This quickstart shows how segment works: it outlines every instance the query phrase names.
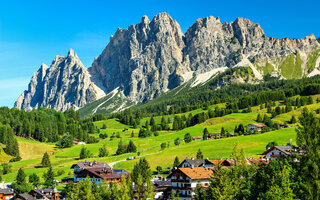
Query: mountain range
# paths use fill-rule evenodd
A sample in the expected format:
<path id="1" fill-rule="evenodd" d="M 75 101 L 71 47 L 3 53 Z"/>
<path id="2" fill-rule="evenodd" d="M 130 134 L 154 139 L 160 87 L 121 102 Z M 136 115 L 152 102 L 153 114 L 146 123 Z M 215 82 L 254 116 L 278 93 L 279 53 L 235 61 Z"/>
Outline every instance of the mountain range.
<path id="1" fill-rule="evenodd" d="M 71 48 L 66 57 L 56 56 L 50 67 L 42 64 L 29 83 L 28 90 L 24 91 L 15 103 L 15 108 L 29 111 L 41 107 L 46 107 L 60 111 L 64 111 L 72 108 L 84 110 L 88 113 L 93 114 L 99 110 L 107 113 L 120 111 L 141 102 L 144 103 L 154 99 L 169 91 L 182 86 L 194 87 L 205 83 L 228 69 L 238 67 L 248 67 L 252 73 L 249 77 L 238 76 L 234 78 L 233 82 L 256 84 L 265 81 L 267 77 L 274 77 L 278 79 L 298 79 L 304 77 L 308 77 L 320 74 L 320 37 L 318 41 L 313 34 L 301 39 L 291 39 L 287 38 L 279 39 L 266 36 L 260 25 L 247 19 L 238 18 L 233 22 L 220 22 L 219 17 L 208 17 L 199 19 L 183 34 L 177 21 L 173 20 L 167 13 L 160 13 L 150 21 L 147 16 L 143 16 L 141 22 L 135 25 L 131 25 L 126 29 L 118 29 L 114 35 L 110 37 L 110 41 L 101 54 L 95 58 L 90 68 L 86 68 L 81 62 L 76 53 Z"/>

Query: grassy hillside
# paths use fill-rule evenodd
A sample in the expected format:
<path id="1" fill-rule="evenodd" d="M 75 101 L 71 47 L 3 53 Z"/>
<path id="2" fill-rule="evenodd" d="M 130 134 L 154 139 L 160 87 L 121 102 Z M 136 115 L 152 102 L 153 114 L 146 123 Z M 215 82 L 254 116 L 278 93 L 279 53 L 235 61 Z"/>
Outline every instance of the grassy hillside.
<path id="1" fill-rule="evenodd" d="M 177 131 L 159 131 L 159 136 L 153 136 L 145 138 L 137 138 L 139 129 L 134 129 L 127 125 L 122 124 L 116 119 L 111 119 L 95 122 L 94 125 L 99 128 L 100 133 L 107 133 L 109 137 L 105 139 L 101 139 L 98 143 L 85 145 L 93 153 L 94 158 L 83 160 L 92 160 L 103 161 L 109 163 L 123 160 L 130 156 L 137 156 L 137 153 L 129 153 L 117 156 L 115 155 L 119 141 L 122 140 L 124 144 L 128 144 L 131 139 L 134 142 L 140 155 L 146 157 L 151 166 L 152 170 L 156 170 L 157 165 L 163 168 L 171 167 L 175 156 L 178 156 L 181 160 L 188 156 L 189 157 L 195 156 L 198 149 L 200 148 L 205 157 L 216 158 L 225 158 L 230 157 L 234 144 L 239 143 L 240 147 L 244 148 L 247 156 L 258 157 L 265 149 L 266 144 L 274 140 L 279 144 L 287 144 L 291 140 L 295 141 L 296 134 L 294 125 L 291 127 L 261 134 L 219 139 L 215 140 L 199 141 L 193 141 L 190 143 L 181 142 L 179 146 L 174 146 L 174 140 L 177 138 L 183 139 L 185 134 L 189 133 L 193 136 L 202 136 L 204 128 L 208 128 L 209 132 L 219 132 L 223 126 L 228 132 L 233 132 L 235 126 L 241 123 L 245 126 L 254 122 L 258 114 L 266 114 L 266 108 L 260 109 L 260 106 L 252 107 L 252 113 L 234 113 L 219 117 L 209 119 L 202 123 Z M 23 168 L 28 176 L 29 174 L 36 173 L 40 176 L 48 169 L 40 167 L 41 159 L 44 152 L 49 152 L 51 161 L 54 171 L 63 170 L 64 172 L 60 177 L 54 177 L 58 180 L 65 177 L 73 177 L 71 165 L 82 160 L 78 160 L 82 145 L 78 145 L 67 149 L 57 149 L 54 144 L 36 142 L 36 141 L 18 138 L 22 161 L 11 163 L 12 167 L 12 173 L 3 176 L 4 180 L 8 182 L 14 181 L 18 169 Z M 292 115 L 298 116 L 304 107 L 314 110 L 320 107 L 319 102 L 314 104 L 298 108 L 296 110 L 276 116 L 273 121 L 284 123 L 290 119 Z M 137 160 L 120 162 L 116 164 L 115 168 L 123 168 L 130 171 Z M 104 158 L 98 158 L 99 147 L 106 145 L 109 152 L 109 156 Z M 197 109 L 180 115 L 196 114 L 205 111 L 201 109 Z M 154 117 L 156 124 L 160 124 L 162 115 Z M 161 143 L 169 144 L 169 147 L 162 151 L 160 147 Z M 210 106 L 211 110 L 216 107 L 225 107 L 224 103 Z M 150 117 L 141 119 L 141 124 L 144 124 Z M 109 136 L 114 135 L 120 135 L 121 138 L 114 137 L 112 141 Z M 314 95 L 313 99 L 320 97 L 320 95 Z M 165 118 L 169 117 L 173 118 L 173 115 L 166 115 Z M 99 138 L 99 133 L 95 133 L 94 136 Z M 101 129 L 104 123 L 107 129 Z M 134 138 L 130 137 L 133 130 Z M 279 106 L 282 102 L 276 102 Z"/>

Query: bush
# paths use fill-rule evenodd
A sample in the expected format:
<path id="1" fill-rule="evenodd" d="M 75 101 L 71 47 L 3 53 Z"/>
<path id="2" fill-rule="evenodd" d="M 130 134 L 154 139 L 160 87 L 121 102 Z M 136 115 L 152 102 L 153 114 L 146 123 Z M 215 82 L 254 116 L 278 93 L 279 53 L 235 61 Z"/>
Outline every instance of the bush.
<path id="1" fill-rule="evenodd" d="M 184 137 L 185 144 L 186 143 L 190 143 L 192 141 L 192 137 L 191 137 L 190 133 L 186 133 Z"/>
<path id="2" fill-rule="evenodd" d="M 167 144 L 165 143 L 161 143 L 161 150 L 164 150 L 167 146 Z"/>
<path id="3" fill-rule="evenodd" d="M 59 169 L 56 174 L 56 176 L 60 176 L 64 174 L 66 172 L 62 169 Z"/>

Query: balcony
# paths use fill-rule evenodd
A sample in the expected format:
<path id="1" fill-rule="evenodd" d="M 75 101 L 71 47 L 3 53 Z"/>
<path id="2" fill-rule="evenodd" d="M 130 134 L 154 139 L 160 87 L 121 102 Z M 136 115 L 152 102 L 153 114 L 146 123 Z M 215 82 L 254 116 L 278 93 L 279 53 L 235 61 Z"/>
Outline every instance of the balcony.
<path id="1" fill-rule="evenodd" d="M 180 182 L 184 183 L 188 182 L 189 184 L 190 180 L 178 179 L 171 179 L 171 182 Z"/>
<path id="2" fill-rule="evenodd" d="M 182 189 L 187 190 L 191 190 L 191 188 L 192 190 L 191 185 L 185 185 L 183 186 L 172 186 L 172 188 L 177 189 L 184 190 Z"/>

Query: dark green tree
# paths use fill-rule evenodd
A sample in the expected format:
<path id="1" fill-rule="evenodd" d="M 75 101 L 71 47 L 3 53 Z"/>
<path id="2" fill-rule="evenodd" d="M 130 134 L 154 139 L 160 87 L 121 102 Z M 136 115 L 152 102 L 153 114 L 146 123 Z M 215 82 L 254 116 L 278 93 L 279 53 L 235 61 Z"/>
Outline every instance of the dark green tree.
<path id="1" fill-rule="evenodd" d="M 49 188 L 53 188 L 55 184 L 54 175 L 54 173 L 52 167 L 50 167 L 47 172 L 46 171 L 43 175 L 43 177 L 45 181 L 44 183 L 45 187 Z"/>
<path id="2" fill-rule="evenodd" d="M 180 164 L 179 158 L 176 156 L 173 164 L 173 168 L 178 167 Z"/>
<path id="3" fill-rule="evenodd" d="M 203 140 L 207 140 L 209 135 L 209 132 L 207 128 L 205 128 L 203 132 Z"/>
<path id="4" fill-rule="evenodd" d="M 197 159 L 203 159 L 204 156 L 203 155 L 200 149 L 199 148 L 196 156 Z"/>
<path id="5" fill-rule="evenodd" d="M 97 156 L 102 157 L 107 157 L 109 153 L 106 147 L 106 145 L 103 145 L 103 146 L 99 148 L 99 155 Z"/>
<path id="6" fill-rule="evenodd" d="M 185 144 L 186 143 L 190 143 L 192 140 L 191 134 L 190 133 L 186 133 L 184 137 Z"/>
<path id="7" fill-rule="evenodd" d="M 51 165 L 50 159 L 48 154 L 49 153 L 45 152 L 42 158 L 42 159 L 41 163 L 42 167 L 50 167 Z"/>
<path id="8" fill-rule="evenodd" d="M 127 148 L 127 152 L 130 153 L 134 153 L 138 150 L 137 149 L 134 143 L 132 143 L 134 142 L 130 140 L 128 145 Z"/>

